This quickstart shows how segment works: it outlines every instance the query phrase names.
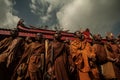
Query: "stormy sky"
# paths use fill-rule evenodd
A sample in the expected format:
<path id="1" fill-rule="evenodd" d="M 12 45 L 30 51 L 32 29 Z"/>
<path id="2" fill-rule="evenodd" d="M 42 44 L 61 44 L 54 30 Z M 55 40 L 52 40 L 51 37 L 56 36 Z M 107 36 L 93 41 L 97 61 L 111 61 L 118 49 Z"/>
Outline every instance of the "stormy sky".
<path id="1" fill-rule="evenodd" d="M 48 25 L 49 27 L 49 29 L 53 29 L 54 26 L 58 26 L 58 25 L 65 30 L 69 30 L 72 32 L 73 32 L 80 29 L 85 30 L 83 29 L 89 28 L 93 34 L 96 33 L 100 33 L 103 35 L 107 32 L 113 32 L 115 35 L 120 34 L 120 0 L 0 0 L 0 11 L 1 9 L 0 16 L 0 28 L 15 28 L 17 23 L 20 18 L 24 19 L 26 26 L 31 25 L 38 27 L 45 26 L 43 25 Z"/>

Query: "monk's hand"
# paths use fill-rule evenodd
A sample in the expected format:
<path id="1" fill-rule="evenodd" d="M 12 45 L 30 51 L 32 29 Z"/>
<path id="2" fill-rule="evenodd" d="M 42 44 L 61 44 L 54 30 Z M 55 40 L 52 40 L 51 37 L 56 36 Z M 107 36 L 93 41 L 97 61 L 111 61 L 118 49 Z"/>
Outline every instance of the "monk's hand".
<path id="1" fill-rule="evenodd" d="M 114 59 L 115 63 L 118 63 L 120 61 L 118 60 L 120 59 L 116 58 Z"/>
<path id="2" fill-rule="evenodd" d="M 70 66 L 70 72 L 74 72 L 74 67 L 72 66 Z"/>
<path id="3" fill-rule="evenodd" d="M 82 69 L 79 71 L 85 72 L 89 72 L 90 71 L 90 67 L 86 67 Z"/>
<path id="4" fill-rule="evenodd" d="M 48 72 L 49 75 L 52 75 L 52 70 L 53 72 L 52 67 L 50 67 L 47 72 Z"/>
<path id="5" fill-rule="evenodd" d="M 108 61 L 113 62 L 115 62 L 115 59 L 110 57 L 107 57 Z"/>

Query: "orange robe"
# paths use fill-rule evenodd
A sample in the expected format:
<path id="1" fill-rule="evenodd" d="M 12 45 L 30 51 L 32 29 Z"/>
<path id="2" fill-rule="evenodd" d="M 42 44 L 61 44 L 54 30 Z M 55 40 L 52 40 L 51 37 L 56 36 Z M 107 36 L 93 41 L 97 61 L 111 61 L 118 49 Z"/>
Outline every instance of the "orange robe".
<path id="1" fill-rule="evenodd" d="M 23 49 L 24 51 L 23 46 L 23 39 L 19 37 L 16 37 L 16 38 L 12 40 L 7 49 L 1 54 L 0 55 L 0 64 L 3 63 L 7 66 L 4 67 L 7 67 L 7 73 L 8 71 L 10 78 L 13 73 L 14 68 L 15 68 L 18 63 L 18 62 L 21 57 Z"/>
<path id="2" fill-rule="evenodd" d="M 110 56 L 113 58 L 119 59 L 118 60 L 118 62 L 114 63 L 113 62 L 113 66 L 115 71 L 115 75 L 118 80 L 120 80 L 120 53 L 118 45 L 114 43 L 112 43 L 110 44 L 111 48 L 111 51 L 110 52 L 114 54 Z"/>
<path id="3" fill-rule="evenodd" d="M 97 75 L 96 78 L 99 77 L 102 80 L 103 77 L 103 75 L 102 75 L 102 68 L 101 67 L 102 64 L 105 64 L 107 62 L 107 54 L 104 47 L 104 43 L 101 42 L 100 41 L 98 42 L 98 41 L 95 42 L 92 47 L 93 47 L 93 49 L 96 55 L 96 66 L 98 68 L 99 71 L 98 72 L 96 71 L 97 73 L 96 74 Z M 98 74 L 98 75 L 97 74 Z"/>
<path id="4" fill-rule="evenodd" d="M 77 70 L 79 75 L 79 79 L 82 80 L 91 80 L 91 79 L 88 73 L 90 70 L 90 66 L 88 61 L 88 57 L 96 56 L 90 51 L 92 50 L 91 46 L 86 40 L 82 41 L 78 40 L 80 39 L 75 39 L 77 40 L 72 41 L 70 45 L 70 51 L 72 52 L 70 52 L 74 61 L 76 66 L 77 66 Z"/>
<path id="5" fill-rule="evenodd" d="M 12 37 L 8 37 L 0 41 L 0 54 L 8 48 L 8 47 L 11 43 L 13 39 Z"/>
<path id="6" fill-rule="evenodd" d="M 28 67 L 28 74 L 31 80 L 40 80 L 41 79 L 42 80 L 42 74 L 41 69 L 42 65 L 41 58 L 42 60 L 41 54 L 43 53 L 44 55 L 45 51 L 45 47 L 44 43 L 35 42 L 34 44 L 33 42 L 33 45 L 31 49 L 33 49 L 32 54 L 29 60 Z"/>
<path id="7" fill-rule="evenodd" d="M 47 63 L 46 61 L 48 71 L 49 73 L 49 69 L 52 68 L 51 74 L 52 73 L 54 74 L 50 75 L 52 76 L 50 77 L 55 76 L 56 79 L 54 80 L 69 80 L 69 77 L 67 69 L 68 68 L 68 64 L 69 50 L 66 50 L 69 48 L 67 47 L 66 46 L 62 41 L 52 41 L 50 45 L 49 44 L 48 53 Z"/>
<path id="8" fill-rule="evenodd" d="M 28 60 L 28 57 L 30 57 L 30 56 L 33 50 L 32 49 L 33 42 L 29 44 L 27 44 L 25 43 L 24 48 L 25 49 L 21 58 L 20 61 L 18 63 L 15 69 L 14 69 L 14 72 L 12 76 L 11 80 L 16 80 L 18 76 L 18 78 L 20 78 L 19 75 L 17 73 L 21 74 L 19 72 L 20 72 L 20 69 L 19 68 L 22 65 L 28 64 L 27 60 Z M 26 72 L 24 71 L 25 73 L 23 73 L 24 75 L 22 75 L 22 79 L 25 76 Z M 19 80 L 20 80 L 20 79 Z"/>
<path id="9" fill-rule="evenodd" d="M 0 41 L 0 55 L 3 54 L 3 53 L 8 47 L 11 43 L 13 39 L 12 37 L 7 37 L 1 40 Z M 6 66 L 3 62 L 2 64 L 1 61 L 4 62 L 4 60 L 1 60 L 4 58 L 0 58 L 0 79 L 3 80 L 8 80 L 10 78 L 8 77 L 9 75 L 7 71 Z"/>

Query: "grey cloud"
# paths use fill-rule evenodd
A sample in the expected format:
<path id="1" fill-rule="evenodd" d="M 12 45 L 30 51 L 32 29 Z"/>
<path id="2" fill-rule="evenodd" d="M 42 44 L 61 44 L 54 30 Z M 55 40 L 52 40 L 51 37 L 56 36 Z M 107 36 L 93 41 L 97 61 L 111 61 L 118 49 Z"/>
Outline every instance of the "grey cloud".
<path id="1" fill-rule="evenodd" d="M 1 9 L 0 16 L 0 21 L 1 19 L 0 23 L 0 27 L 5 28 L 15 28 L 17 23 L 19 19 L 19 17 L 14 15 L 13 16 L 13 11 L 15 12 L 14 8 L 13 10 L 13 5 L 15 3 L 12 3 L 12 0 L 0 0 L 0 11 Z"/>
<path id="2" fill-rule="evenodd" d="M 63 28 L 69 30 L 73 32 L 81 28 L 85 29 L 86 28 L 91 28 L 89 29 L 93 32 L 91 33 L 100 33 L 104 34 L 106 32 L 110 32 L 108 31 L 116 32 L 114 31 L 120 32 L 119 28 L 119 25 L 116 26 L 116 22 L 118 24 L 120 24 L 120 15 L 119 17 L 120 11 L 120 0 L 31 0 L 29 7 L 30 7 L 32 13 L 38 16 L 39 16 L 39 20 L 37 25 L 47 25 L 52 27 L 55 25 L 59 25 Z M 10 0 L 0 0 L 0 8 L 1 12 L 0 14 L 0 18 L 2 22 L 0 22 L 0 25 L 5 27 L 9 26 L 13 27 L 14 24 L 16 24 L 19 18 L 18 16 L 13 15 L 13 11 L 14 13 L 18 12 L 14 10 L 13 7 L 14 2 L 13 4 Z"/>
<path id="3" fill-rule="evenodd" d="M 63 0 L 65 1 L 57 0 L 31 0 L 30 7 L 31 7 L 31 11 L 36 15 L 39 15 L 40 20 L 39 18 L 40 23 L 38 24 L 46 24 L 50 26 L 57 24 L 58 24 L 58 20 L 56 14 L 61 8 L 69 2 L 73 0 Z M 33 4 L 33 8 L 32 6 Z"/>
<path id="4" fill-rule="evenodd" d="M 65 29 L 68 29 L 72 31 L 72 32 L 81 28 L 85 29 L 86 28 L 90 28 L 90 30 L 94 33 L 100 33 L 104 34 L 107 31 L 115 31 L 114 26 L 116 23 L 120 22 L 120 15 L 119 17 L 120 11 L 120 0 L 63 0 L 65 1 L 57 0 L 34 0 L 36 1 L 40 4 L 36 5 L 34 5 L 38 8 L 34 11 L 37 11 L 36 14 L 40 15 L 40 20 L 42 20 L 44 24 L 48 24 L 52 26 L 53 25 L 58 24 Z M 39 5 L 42 4 L 42 7 L 37 5 Z M 44 11 L 41 12 L 42 8 Z M 41 14 L 43 13 L 44 15 Z"/>
<path id="5" fill-rule="evenodd" d="M 96 0 L 74 0 L 73 2 L 66 6 L 58 12 L 58 18 L 61 25 L 62 26 L 66 29 L 71 29 L 69 30 L 74 31 L 76 30 L 81 28 L 79 27 L 86 28 L 90 28 L 93 33 L 100 33 L 104 34 L 107 31 L 113 31 L 114 25 L 116 22 L 120 21 L 120 15 L 119 17 L 120 12 L 119 8 L 120 8 L 119 2 L 120 2 L 119 0 L 98 0 L 100 1 Z"/>

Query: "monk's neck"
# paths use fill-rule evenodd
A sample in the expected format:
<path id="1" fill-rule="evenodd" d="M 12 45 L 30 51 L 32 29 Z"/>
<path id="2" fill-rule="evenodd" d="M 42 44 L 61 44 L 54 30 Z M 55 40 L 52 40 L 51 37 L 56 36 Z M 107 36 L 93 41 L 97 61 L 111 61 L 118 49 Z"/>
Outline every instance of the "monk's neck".
<path id="1" fill-rule="evenodd" d="M 54 37 L 54 42 L 61 42 L 61 40 L 59 39 L 55 39 Z"/>
<path id="2" fill-rule="evenodd" d="M 83 41 L 85 41 L 85 39 L 76 38 L 76 40 Z"/>
<path id="3" fill-rule="evenodd" d="M 37 43 L 42 43 L 42 40 L 38 41 L 34 41 Z"/>

